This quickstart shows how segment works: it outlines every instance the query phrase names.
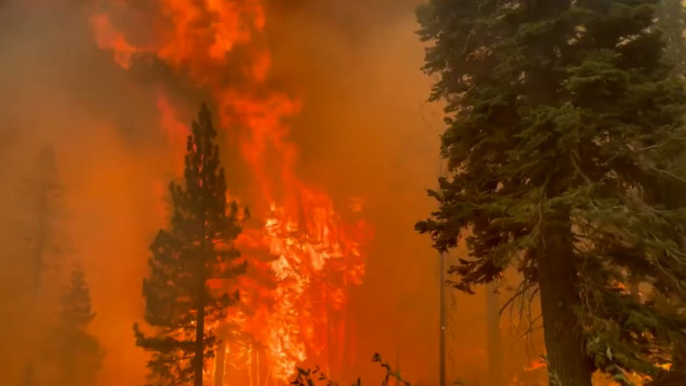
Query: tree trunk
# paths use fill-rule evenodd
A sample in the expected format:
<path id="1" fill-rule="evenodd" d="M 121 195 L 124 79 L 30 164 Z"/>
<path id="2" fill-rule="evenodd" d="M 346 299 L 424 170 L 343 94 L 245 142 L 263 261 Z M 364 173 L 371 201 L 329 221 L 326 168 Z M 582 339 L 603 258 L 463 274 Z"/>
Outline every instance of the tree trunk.
<path id="1" fill-rule="evenodd" d="M 43 326 L 39 323 L 41 307 L 40 303 L 46 300 L 41 298 L 43 295 L 43 274 L 45 266 L 45 256 L 48 243 L 49 229 L 48 188 L 42 185 L 38 192 L 38 196 L 36 209 L 37 213 L 37 217 L 32 236 L 33 243 L 31 253 L 32 272 L 30 293 L 31 297 L 30 312 L 30 317 L 34 326 Z M 40 347 L 34 332 L 30 338 L 34 343 L 29 345 L 31 351 L 24 375 L 23 386 L 32 386 L 35 382 L 36 343 Z M 42 331 L 40 327 L 36 331 Z"/>
<path id="2" fill-rule="evenodd" d="M 194 377 L 194 386 L 203 386 L 204 352 L 205 347 L 204 342 L 204 333 L 205 315 L 204 298 L 205 284 L 203 279 L 202 284 L 202 292 L 198 294 L 199 306 L 197 310 L 196 323 L 196 332 L 195 343 L 196 341 L 193 367 Z"/>
<path id="3" fill-rule="evenodd" d="M 215 361 L 214 386 L 224 386 L 224 373 L 226 364 L 225 359 L 226 355 L 226 342 L 223 340 L 218 344 Z"/>
<path id="4" fill-rule="evenodd" d="M 202 237 L 197 265 L 197 291 L 196 304 L 197 312 L 196 316 L 195 349 L 193 365 L 194 381 L 194 386 L 203 386 L 204 357 L 205 345 L 204 337 L 205 315 L 205 307 L 206 301 L 205 297 L 206 289 L 206 272 L 205 262 L 206 244 L 204 224 L 205 224 L 204 216 L 200 220 L 202 227 Z"/>
<path id="5" fill-rule="evenodd" d="M 487 304 L 488 346 L 488 363 L 490 382 L 490 386 L 504 386 L 503 375 L 504 377 L 504 371 L 500 323 L 500 298 L 497 292 L 495 283 L 490 283 L 487 288 L 486 298 Z"/>
<path id="6" fill-rule="evenodd" d="M 557 214 L 542 219 L 541 238 L 537 253 L 538 280 L 548 366 L 549 384 L 553 386 L 592 386 L 593 365 L 585 353 L 584 341 L 574 308 L 580 304 L 577 285 L 578 278 L 574 260 L 573 240 L 569 212 L 557 207 Z M 531 55 L 550 59 L 537 62 L 525 74 L 527 100 L 532 106 L 553 105 L 559 102 L 559 83 L 564 79 L 556 70 L 558 43 L 548 38 L 533 41 L 529 47 Z M 544 21 L 569 10 L 571 0 L 527 0 L 527 11 L 532 21 Z M 544 186 L 545 197 L 552 198 L 557 197 L 567 189 L 563 178 L 574 170 L 561 158 L 554 166 L 555 170 Z"/>
<path id="7" fill-rule="evenodd" d="M 584 343 L 577 317 L 573 308 L 580 304 L 577 289 L 577 272 L 573 262 L 573 244 L 570 224 L 559 217 L 556 225 L 550 224 L 544 231 L 543 247 L 539 252 L 537 257 L 541 307 L 548 364 L 549 384 L 555 386 L 592 386 L 592 376 L 593 370 L 592 363 L 585 353 Z"/>

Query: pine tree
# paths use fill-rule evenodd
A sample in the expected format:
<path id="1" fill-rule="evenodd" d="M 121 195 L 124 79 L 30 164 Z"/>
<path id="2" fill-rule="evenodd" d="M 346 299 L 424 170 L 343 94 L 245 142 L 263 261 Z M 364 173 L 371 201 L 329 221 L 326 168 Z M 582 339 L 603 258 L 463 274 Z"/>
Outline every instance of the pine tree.
<path id="1" fill-rule="evenodd" d="M 493 281 L 488 287 L 486 294 L 486 311 L 488 359 L 488 364 L 489 382 L 490 386 L 505 386 L 504 375 L 504 359 L 502 341 L 502 335 L 500 325 L 501 318 L 500 311 L 501 309 L 499 293 L 497 291 L 496 285 Z"/>
<path id="2" fill-rule="evenodd" d="M 24 183 L 21 200 L 21 216 L 18 239 L 24 243 L 19 250 L 17 256 L 19 262 L 18 267 L 26 273 L 22 290 L 28 297 L 26 310 L 33 330 L 25 338 L 26 342 L 35 342 L 27 345 L 30 351 L 39 346 L 46 330 L 43 322 L 52 305 L 58 299 L 52 299 L 53 288 L 45 287 L 59 283 L 60 272 L 59 267 L 69 244 L 62 232 L 63 188 L 58 172 L 55 149 L 50 145 L 46 145 L 40 150 Z M 36 376 L 36 357 L 31 352 L 25 371 L 23 385 L 32 385 Z"/>
<path id="3" fill-rule="evenodd" d="M 103 353 L 98 340 L 86 331 L 96 316 L 92 309 L 90 291 L 83 268 L 78 267 L 72 273 L 61 300 L 61 308 L 57 325 L 48 344 L 48 348 L 44 360 L 53 370 L 53 379 L 49 384 L 57 386 L 94 386 L 97 380 L 97 376 L 102 364 Z"/>
<path id="4" fill-rule="evenodd" d="M 170 184 L 170 192 L 173 204 L 173 214 L 169 228 L 160 231 L 151 245 L 152 257 L 149 261 L 150 277 L 143 283 L 143 291 L 146 301 L 145 321 L 156 330 L 156 335 L 148 338 L 134 325 L 138 345 L 154 354 L 149 364 L 151 385 L 166 386 L 192 383 L 196 386 L 203 385 L 203 371 L 206 358 L 211 357 L 216 343 L 215 334 L 208 325 L 224 318 L 226 308 L 237 300 L 238 292 L 231 295 L 211 293 L 208 289 L 208 279 L 231 279 L 245 271 L 245 263 L 238 264 L 239 252 L 233 246 L 233 242 L 242 230 L 242 217 L 235 202 L 227 204 L 227 191 L 224 169 L 220 166 L 219 147 L 214 143 L 217 133 L 213 127 L 210 111 L 203 103 L 197 122 L 193 122 L 192 135 L 188 137 L 185 161 L 184 185 Z"/>
<path id="5" fill-rule="evenodd" d="M 21 230 L 23 239 L 27 244 L 29 275 L 27 282 L 35 302 L 44 282 L 44 276 L 47 271 L 58 267 L 62 253 L 65 252 L 67 244 L 59 230 L 61 225 L 63 188 L 58 171 L 55 150 L 51 145 L 45 145 L 37 156 L 30 174 L 26 180 L 22 200 L 24 201 L 22 209 L 25 215 Z"/>
<path id="6" fill-rule="evenodd" d="M 625 384 L 627 371 L 656 376 L 663 370 L 656 364 L 669 359 L 673 334 L 681 335 L 682 319 L 664 312 L 650 303 L 642 303 L 622 289 L 630 273 L 648 279 L 656 291 L 684 298 L 680 284 L 686 277 L 684 247 L 684 206 L 666 208 L 660 198 L 648 197 L 657 185 L 685 180 L 675 169 L 675 158 L 685 151 L 683 124 L 686 101 L 683 85 L 663 59 L 664 45 L 660 32 L 654 25 L 655 0 L 432 0 L 418 11 L 421 39 L 433 44 L 427 49 L 425 71 L 441 75 L 432 92 L 432 100 L 445 99 L 447 128 L 442 137 L 442 154 L 448 161 L 451 177 L 439 179 L 440 189 L 429 193 L 441 204 L 430 219 L 417 224 L 418 231 L 431 234 L 436 248 L 443 251 L 454 248 L 463 236 L 470 254 L 449 271 L 458 276 L 454 286 L 469 293 L 475 285 L 493 282 L 509 267 L 516 267 L 524 277 L 519 289 L 536 288 L 540 295 L 550 382 L 567 386 L 590 386 L 592 373 L 598 368 Z"/>

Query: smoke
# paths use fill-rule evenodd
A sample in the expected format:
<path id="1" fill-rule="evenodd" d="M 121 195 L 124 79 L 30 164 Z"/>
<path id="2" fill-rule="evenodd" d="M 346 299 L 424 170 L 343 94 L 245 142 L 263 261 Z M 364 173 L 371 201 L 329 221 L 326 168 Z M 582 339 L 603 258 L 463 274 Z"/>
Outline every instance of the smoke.
<path id="1" fill-rule="evenodd" d="M 438 136 L 442 129 L 440 106 L 426 103 L 432 80 L 420 72 L 424 52 L 414 33 L 417 28 L 413 11 L 419 0 L 267 0 L 267 33 L 277 86 L 302 98 L 303 112 L 292 121 L 291 136 L 299 148 L 298 175 L 330 193 L 338 204 L 357 196 L 365 201 L 365 215 L 374 229 L 364 283 L 352 298 L 357 339 L 356 366 L 340 376 L 343 383 L 360 375 L 372 382 L 383 373 L 371 363 L 372 354 L 379 351 L 392 365 L 398 363 L 405 378 L 427 384 L 437 381 L 438 357 L 438 261 L 427 237 L 414 233 L 414 222 L 426 218 L 434 206 L 424 192 L 434 186 L 438 171 Z M 64 224 L 75 244 L 74 260 L 84 262 L 97 316 L 92 329 L 107 351 L 101 386 L 142 383 L 146 356 L 134 346 L 131 325 L 142 318 L 141 282 L 146 273 L 147 245 L 166 218 L 160 190 L 179 168 L 175 150 L 160 130 L 156 83 L 162 82 L 176 90 L 173 96 L 184 102 L 201 100 L 203 94 L 179 83 L 161 67 L 143 66 L 124 71 L 112 61 L 110 53 L 97 49 L 88 19 L 98 1 L 10 0 L 0 4 L 0 105 L 0 176 L 5 181 L 0 196 L 3 239 L 11 240 L 16 195 L 29 162 L 44 142 L 55 144 L 66 193 L 68 217 Z M 471 332 L 454 341 L 462 347 L 451 347 L 460 361 L 449 373 L 458 378 L 486 356 L 467 347 L 483 347 L 485 330 L 478 316 L 486 305 L 481 298 L 457 297 L 458 323 Z M 16 385 L 19 375 L 15 362 L 0 361 L 0 384 Z M 16 347 L 0 347 L 0 356 L 7 357 L 22 342 L 12 342 Z M 182 121 L 187 122 L 196 106 L 192 105 Z M 11 287 L 0 295 L 11 298 Z M 230 185 L 240 185 L 240 173 Z"/>
<path id="2" fill-rule="evenodd" d="M 23 182 L 40 147 L 49 142 L 56 147 L 59 172 L 65 188 L 65 217 L 59 224 L 73 241 L 74 254 L 60 264 L 62 269 L 69 270 L 80 260 L 83 264 L 92 288 L 92 296 L 97 316 L 92 328 L 107 350 L 106 366 L 102 375 L 107 384 L 134 384 L 142 381 L 144 356 L 133 348 L 132 323 L 140 318 L 142 309 L 140 284 L 145 272 L 146 248 L 156 228 L 162 225 L 162 218 L 152 210 L 159 202 L 152 187 L 155 180 L 166 179 L 168 171 L 158 160 L 164 152 L 154 139 L 160 136 L 157 126 L 153 94 L 133 82 L 129 76 L 111 64 L 110 58 L 95 47 L 87 20 L 87 2 L 15 1 L 0 5 L 0 92 L 3 102 L 0 106 L 0 136 L 3 148 L 0 170 L 3 180 L 1 218 L 4 244 L 10 246 L 20 243 L 16 221 L 21 207 Z M 3 360 L 0 364 L 1 384 L 18 385 L 25 365 L 4 359 L 22 357 L 20 353 L 29 350 L 25 341 L 10 341 L 2 347 Z M 3 255 L 4 268 L 21 266 L 21 255 L 5 247 Z M 23 330 L 19 335 L 30 333 L 35 326 L 21 324 L 22 313 L 15 312 L 7 316 Z M 16 293 L 11 286 L 1 294 L 10 303 Z M 29 306 L 25 304 L 11 309 L 16 311 Z M 17 330 L 4 330 L 9 334 L 17 334 Z"/>

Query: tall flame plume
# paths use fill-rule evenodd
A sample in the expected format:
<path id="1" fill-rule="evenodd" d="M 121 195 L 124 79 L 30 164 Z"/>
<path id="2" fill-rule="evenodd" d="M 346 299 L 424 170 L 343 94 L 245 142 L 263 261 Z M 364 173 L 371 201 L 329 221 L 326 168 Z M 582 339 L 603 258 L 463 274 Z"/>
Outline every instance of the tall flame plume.
<path id="1" fill-rule="evenodd" d="M 240 306 L 231 311 L 225 323 L 211 326 L 227 343 L 221 347 L 216 364 L 208 369 L 208 376 L 216 385 L 227 384 L 230 377 L 247 377 L 250 385 L 284 384 L 295 372 L 297 366 L 307 362 L 324 366 L 327 371 L 339 371 L 353 350 L 346 344 L 354 340 L 351 323 L 346 323 L 350 287 L 361 284 L 365 271 L 364 241 L 370 236 L 368 226 L 361 218 L 362 200 L 351 199 L 346 220 L 337 212 L 332 200 L 325 192 L 302 181 L 295 172 L 298 152 L 296 144 L 290 140 L 287 119 L 300 113 L 301 101 L 271 86 L 271 57 L 265 42 L 266 12 L 260 0 L 108 0 L 90 19 L 96 43 L 100 48 L 111 52 L 115 62 L 127 71 L 141 61 L 151 59 L 162 63 L 178 77 L 209 94 L 218 110 L 221 127 L 228 131 L 224 137 L 238 142 L 241 155 L 250 169 L 257 197 L 250 197 L 252 205 L 260 211 L 262 226 L 245 230 L 236 245 L 250 262 L 250 271 L 239 283 L 243 297 Z M 160 126 L 166 131 L 170 144 L 181 154 L 188 128 L 177 119 L 177 111 L 162 87 L 157 104 L 160 115 Z M 144 36 L 138 35 L 137 21 L 153 32 Z"/>

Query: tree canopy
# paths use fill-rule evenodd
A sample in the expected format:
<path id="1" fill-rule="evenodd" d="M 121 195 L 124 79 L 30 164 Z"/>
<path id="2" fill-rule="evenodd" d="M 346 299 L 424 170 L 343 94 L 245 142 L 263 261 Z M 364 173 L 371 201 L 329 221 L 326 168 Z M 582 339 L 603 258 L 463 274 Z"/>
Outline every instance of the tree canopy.
<path id="1" fill-rule="evenodd" d="M 442 153 L 451 172 L 430 195 L 440 204 L 430 219 L 417 224 L 418 231 L 432 235 L 435 247 L 443 252 L 456 246 L 463 238 L 469 254 L 450 270 L 457 276 L 453 286 L 470 293 L 476 285 L 497 281 L 505 269 L 515 267 L 524 277 L 520 287 L 539 290 L 551 382 L 575 386 L 590 385 L 591 372 L 599 369 L 628 384 L 625 375 L 632 372 L 654 376 L 663 371 L 658 364 L 669 361 L 673 333 L 682 334 L 683 320 L 648 303 L 641 303 L 623 289 L 631 272 L 644 277 L 657 292 L 684 297 L 681 284 L 686 277 L 684 246 L 685 206 L 666 206 L 659 195 L 651 194 L 658 185 L 685 182 L 677 162 L 686 148 L 683 124 L 686 102 L 684 87 L 664 58 L 665 44 L 660 30 L 655 27 L 655 0 L 527 0 L 470 0 L 460 1 L 432 0 L 418 11 L 421 39 L 430 44 L 426 54 L 425 72 L 439 75 L 430 99 L 446 101 L 446 129 L 442 137 Z"/>

